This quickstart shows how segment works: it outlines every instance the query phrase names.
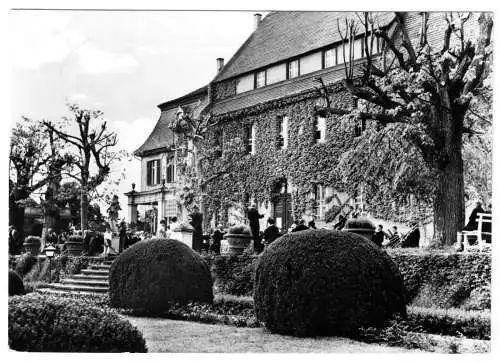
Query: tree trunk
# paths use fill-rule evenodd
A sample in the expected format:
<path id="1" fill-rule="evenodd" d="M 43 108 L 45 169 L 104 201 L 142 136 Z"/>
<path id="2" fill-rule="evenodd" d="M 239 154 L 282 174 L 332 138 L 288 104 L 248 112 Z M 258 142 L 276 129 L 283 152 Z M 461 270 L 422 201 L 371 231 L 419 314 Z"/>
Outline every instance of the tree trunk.
<path id="1" fill-rule="evenodd" d="M 80 219 L 82 233 L 84 232 L 83 231 L 87 229 L 88 215 L 88 204 L 89 206 L 88 196 L 86 191 L 87 189 L 86 185 L 82 185 L 81 188 L 81 192 L 80 209 L 81 207 L 80 213 L 81 221 Z"/>
<path id="2" fill-rule="evenodd" d="M 463 134 L 462 130 L 464 113 L 458 113 L 450 114 L 450 112 L 442 111 L 436 122 L 439 129 L 439 133 L 443 138 L 440 140 L 435 140 L 443 145 L 437 164 L 439 172 L 437 178 L 437 182 L 434 203 L 434 231 L 433 244 L 440 247 L 453 245 L 456 241 L 457 232 L 462 230 L 464 223 L 465 204 L 464 201 L 464 180 L 462 150 L 462 138 Z M 452 109 L 447 93 L 442 93 L 442 99 L 444 102 L 444 109 Z"/>

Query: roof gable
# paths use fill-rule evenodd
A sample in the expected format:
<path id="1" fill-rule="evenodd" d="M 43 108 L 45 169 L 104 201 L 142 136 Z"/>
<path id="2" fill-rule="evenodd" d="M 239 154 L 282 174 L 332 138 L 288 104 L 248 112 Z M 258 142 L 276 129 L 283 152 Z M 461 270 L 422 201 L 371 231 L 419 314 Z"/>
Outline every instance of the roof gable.
<path id="1" fill-rule="evenodd" d="M 308 12 L 280 11 L 270 13 L 263 19 L 258 27 L 240 48 L 214 80 L 215 82 L 230 78 L 302 54 L 327 46 L 342 40 L 337 28 L 337 20 L 342 30 L 345 26 L 345 18 L 357 17 L 354 12 L 338 12 L 314 11 Z M 377 12 L 373 14 L 379 26 L 387 26 L 396 16 L 391 12 Z"/>

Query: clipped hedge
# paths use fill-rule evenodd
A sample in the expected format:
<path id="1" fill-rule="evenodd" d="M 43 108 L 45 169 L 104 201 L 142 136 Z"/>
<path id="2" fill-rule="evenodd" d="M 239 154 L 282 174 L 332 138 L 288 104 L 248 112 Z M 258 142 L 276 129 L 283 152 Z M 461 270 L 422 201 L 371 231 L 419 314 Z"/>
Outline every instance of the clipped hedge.
<path id="1" fill-rule="evenodd" d="M 447 309 L 425 308 L 414 306 L 408 308 L 408 315 L 406 321 L 410 330 L 421 330 L 427 333 L 453 336 L 460 335 L 473 339 L 484 339 L 489 340 L 491 336 L 491 314 L 487 312 L 466 311 L 459 309 Z"/>
<path id="2" fill-rule="evenodd" d="M 461 308 L 469 310 L 491 309 L 491 255 L 483 253 L 447 253 L 440 251 L 427 251 L 405 248 L 403 249 L 387 249 L 386 251 L 397 264 L 401 273 L 412 304 L 427 307 L 434 307 L 442 309 L 455 308 Z M 250 255 L 241 256 L 204 256 L 205 261 L 210 265 L 216 293 L 251 296 L 253 292 L 253 278 L 258 256 Z"/>
<path id="3" fill-rule="evenodd" d="M 384 326 L 394 315 L 406 316 L 406 294 L 401 276 L 396 266 L 387 254 L 370 241 L 354 233 L 324 230 L 307 230 L 280 237 L 269 246 L 259 258 L 255 276 L 254 295 L 255 312 L 258 320 L 263 321 L 271 332 L 296 336 L 337 335 L 346 335 L 363 326 Z"/>
<path id="4" fill-rule="evenodd" d="M 110 284 L 110 298 L 112 306 L 122 308 L 143 308 L 153 312 L 163 312 L 171 305 L 177 303 L 185 303 L 193 301 L 212 303 L 213 297 L 211 276 L 207 265 L 198 253 L 179 241 L 170 239 L 150 239 L 135 244 L 118 256 L 111 266 L 109 278 Z"/>
<path id="5" fill-rule="evenodd" d="M 486 253 L 450 253 L 439 251 L 424 251 L 417 249 L 396 249 L 387 251 L 397 264 L 403 276 L 412 304 L 424 307 L 433 307 L 446 309 L 453 308 L 462 308 L 468 310 L 482 310 L 491 308 L 491 255 Z"/>
<path id="6" fill-rule="evenodd" d="M 145 341 L 140 332 L 127 321 L 121 318 L 110 309 L 99 308 L 81 300 L 33 294 L 9 298 L 8 336 L 9 348 L 20 351 L 43 352 L 147 352 Z"/>

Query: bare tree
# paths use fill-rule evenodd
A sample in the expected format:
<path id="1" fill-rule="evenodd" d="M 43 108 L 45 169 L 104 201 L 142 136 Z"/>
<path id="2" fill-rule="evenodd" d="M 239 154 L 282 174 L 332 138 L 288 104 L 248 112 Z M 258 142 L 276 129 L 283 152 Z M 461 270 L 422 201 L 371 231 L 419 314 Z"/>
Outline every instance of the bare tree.
<path id="1" fill-rule="evenodd" d="M 118 153 L 113 152 L 109 149 L 117 144 L 117 134 L 108 130 L 106 121 L 102 121 L 102 112 L 97 110 L 84 109 L 75 104 L 68 105 L 73 117 L 66 120 L 71 123 L 76 124 L 78 132 L 74 135 L 60 130 L 54 126 L 54 124 L 48 121 L 44 121 L 44 125 L 55 134 L 63 140 L 76 148 L 77 152 L 73 157 L 72 164 L 74 167 L 67 175 L 79 182 L 81 190 L 81 230 L 87 229 L 89 199 L 90 193 L 96 189 L 106 178 L 110 172 L 110 164 L 119 158 Z"/>
<path id="2" fill-rule="evenodd" d="M 373 14 L 365 13 L 356 20 L 347 21 L 343 30 L 337 25 L 345 46 L 353 43 L 354 35 L 362 31 L 365 60 L 361 71 L 351 55 L 345 64 L 346 76 L 342 83 L 345 89 L 355 98 L 367 101 L 369 106 L 365 110 L 331 107 L 331 92 L 323 85 L 318 90 L 326 100 L 326 106 L 317 109 L 320 115 L 347 115 L 362 120 L 373 120 L 382 134 L 389 125 L 399 125 L 404 128 L 404 141 L 417 151 L 430 169 L 435 172 L 433 203 L 434 215 L 434 240 L 440 244 L 452 244 L 458 231 L 464 225 L 464 175 L 462 155 L 463 135 L 477 133 L 472 124 L 467 123 L 467 115 L 476 112 L 471 105 L 480 91 L 487 73 L 491 52 L 492 14 L 482 13 L 478 19 L 477 39 L 466 38 L 465 25 L 472 20 L 471 14 L 446 14 L 443 20 L 447 25 L 440 35 L 441 47 L 429 43 L 430 36 L 428 22 L 429 14 L 422 14 L 422 26 L 418 42 L 412 41 L 405 26 L 406 13 L 396 13 L 394 28 L 379 28 Z M 381 56 L 375 55 L 376 41 L 386 44 Z"/>

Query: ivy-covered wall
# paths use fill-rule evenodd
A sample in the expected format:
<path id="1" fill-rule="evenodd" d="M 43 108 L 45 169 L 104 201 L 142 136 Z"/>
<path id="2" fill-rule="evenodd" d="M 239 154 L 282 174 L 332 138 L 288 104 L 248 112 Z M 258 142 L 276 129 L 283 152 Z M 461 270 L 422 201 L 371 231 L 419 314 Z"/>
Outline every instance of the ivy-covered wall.
<path id="1" fill-rule="evenodd" d="M 223 133 L 223 148 L 232 140 L 245 138 L 245 125 L 256 125 L 256 138 L 255 143 L 256 151 L 254 155 L 245 155 L 231 172 L 211 182 L 207 187 L 206 191 L 209 196 L 209 208 L 213 210 L 226 208 L 232 203 L 244 202 L 248 196 L 260 202 L 270 202 L 272 192 L 278 180 L 287 179 L 294 187 L 292 191 L 292 206 L 295 217 L 300 217 L 311 205 L 310 195 L 313 183 L 322 183 L 337 190 L 344 190 L 339 174 L 336 170 L 337 161 L 342 153 L 351 146 L 354 136 L 354 122 L 346 117 L 329 116 L 326 121 L 326 143 L 316 143 L 314 136 L 315 107 L 318 101 L 315 93 L 309 93 L 287 100 L 278 100 L 270 104 L 258 106 L 220 117 L 221 122 L 219 127 Z M 277 130 L 277 121 L 279 116 L 288 116 L 288 148 L 283 150 L 276 146 Z M 347 107 L 352 103 L 351 97 L 346 91 L 337 93 L 334 106 Z"/>
<path id="2" fill-rule="evenodd" d="M 237 79 L 229 79 L 231 80 L 226 80 L 215 84 L 214 87 L 214 94 L 213 92 L 214 101 L 221 100 L 227 98 L 236 94 Z"/>

